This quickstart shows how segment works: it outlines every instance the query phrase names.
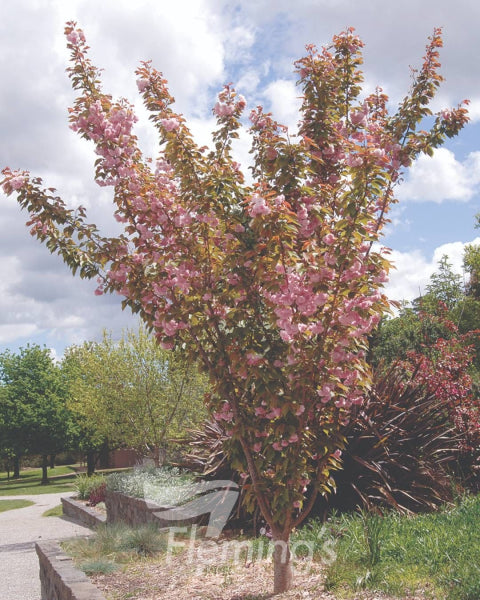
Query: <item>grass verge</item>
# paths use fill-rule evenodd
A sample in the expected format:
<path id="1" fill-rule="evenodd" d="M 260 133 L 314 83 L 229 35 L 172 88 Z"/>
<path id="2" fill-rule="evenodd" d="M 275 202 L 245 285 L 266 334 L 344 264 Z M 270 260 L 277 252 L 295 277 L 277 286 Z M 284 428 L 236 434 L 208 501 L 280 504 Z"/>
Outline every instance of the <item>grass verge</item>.
<path id="1" fill-rule="evenodd" d="M 480 497 L 467 497 L 456 506 L 433 513 L 408 517 L 392 513 L 387 515 L 380 521 L 378 516 L 359 514 L 336 517 L 329 522 L 330 535 L 338 540 L 335 547 L 336 558 L 327 571 L 326 586 L 333 591 L 346 594 L 364 589 L 383 591 L 400 597 L 421 592 L 428 597 L 450 600 L 478 600 L 480 596 L 480 547 L 479 538 L 480 516 Z"/>
<path id="2" fill-rule="evenodd" d="M 42 514 L 42 517 L 61 516 L 63 515 L 63 507 L 60 503 L 60 505 L 54 507 L 50 509 L 49 509 Z"/>
<path id="3" fill-rule="evenodd" d="M 13 500 L 0 500 L 0 512 L 3 512 L 20 508 L 22 508 L 33 505 L 34 502 L 27 500 L 20 500 L 17 499 Z"/>

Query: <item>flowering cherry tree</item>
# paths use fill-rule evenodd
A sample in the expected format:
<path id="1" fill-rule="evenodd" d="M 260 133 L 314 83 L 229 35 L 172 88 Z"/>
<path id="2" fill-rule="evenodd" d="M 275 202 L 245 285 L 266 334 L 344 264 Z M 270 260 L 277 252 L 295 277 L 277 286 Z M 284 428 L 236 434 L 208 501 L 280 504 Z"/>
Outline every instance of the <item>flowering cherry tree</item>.
<path id="1" fill-rule="evenodd" d="M 247 500 L 255 498 L 277 544 L 274 555 L 274 591 L 281 592 L 291 585 L 288 538 L 309 512 L 318 496 L 331 490 L 330 471 L 339 467 L 344 440 L 342 429 L 353 407 L 361 403 L 371 380 L 365 358 L 366 338 L 389 305 L 381 290 L 389 269 L 387 253 L 377 244 L 403 168 L 422 152 L 430 153 L 448 137 L 455 136 L 467 120 L 465 106 L 441 112 L 433 118 L 429 131 L 415 129 L 431 113 L 428 105 L 440 83 L 438 55 L 442 33 L 436 29 L 429 41 L 422 68 L 413 73 L 412 87 L 394 115 L 388 114 L 387 97 L 380 88 L 367 97 L 361 95 L 362 42 L 349 28 L 321 50 L 308 45 L 306 56 L 296 63 L 303 103 L 298 131 L 293 135 L 258 106 L 250 112 L 253 184 L 247 184 L 239 166 L 232 158 L 232 142 L 237 136 L 247 101 L 229 85 L 223 88 L 213 109 L 217 122 L 211 150 L 196 146 L 183 116 L 175 112 L 165 78 L 147 61 L 137 71 L 138 87 L 160 139 L 161 155 L 154 163 L 141 154 L 133 128 L 136 118 L 128 101 L 115 101 L 101 89 L 100 71 L 91 64 L 83 31 L 70 21 L 65 28 L 72 61 L 67 71 L 79 96 L 70 112 L 70 127 L 96 146 L 96 183 L 114 189 L 114 214 L 125 230 L 119 237 L 104 237 L 95 225 L 88 223 L 84 207 L 71 210 L 40 180 L 23 171 L 4 170 L 3 189 L 7 194 L 16 193 L 19 204 L 30 212 L 30 231 L 83 277 L 98 278 L 97 294 L 117 292 L 154 332 L 160 344 L 168 349 L 182 344 L 210 375 L 213 391 L 206 399 L 208 407 L 230 436 L 226 452 L 243 477 Z"/>

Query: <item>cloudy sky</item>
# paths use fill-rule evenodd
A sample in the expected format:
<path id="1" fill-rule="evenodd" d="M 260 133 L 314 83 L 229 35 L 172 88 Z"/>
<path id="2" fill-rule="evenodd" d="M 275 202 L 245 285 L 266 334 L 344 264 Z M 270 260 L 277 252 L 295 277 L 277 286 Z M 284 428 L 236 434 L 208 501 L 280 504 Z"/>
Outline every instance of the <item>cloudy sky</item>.
<path id="1" fill-rule="evenodd" d="M 139 108 L 138 134 L 145 150 L 155 156 L 155 140 L 144 115 L 136 88 L 134 70 L 142 60 L 150 60 L 165 74 L 179 111 L 185 113 L 199 142 L 207 144 L 213 125 L 210 111 L 223 84 L 232 81 L 251 107 L 261 104 L 294 130 L 297 120 L 298 97 L 292 63 L 301 56 L 307 43 L 327 44 L 334 34 L 352 25 L 366 44 L 364 54 L 367 91 L 380 84 L 392 99 L 392 107 L 405 95 L 410 82 L 410 66 L 420 66 L 426 41 L 436 25 L 445 28 L 441 70 L 446 79 L 433 108 L 440 109 L 470 98 L 472 121 L 458 137 L 436 152 L 433 158 L 420 158 L 406 177 L 384 243 L 392 248 L 397 269 L 387 289 L 391 298 L 411 300 L 422 291 L 443 254 L 448 254 L 453 265 L 460 270 L 464 244 L 477 240 L 474 217 L 480 210 L 480 38 L 478 31 L 480 4 L 477 0 L 295 0 L 247 0 L 239 3 L 231 0 L 1 0 L 0 7 L 0 165 L 29 170 L 54 186 L 69 204 L 87 205 L 92 219 L 111 228 L 109 193 L 93 184 L 93 150 L 67 127 L 67 108 L 74 100 L 65 71 L 67 56 L 63 34 L 64 22 L 73 19 L 84 29 L 94 62 L 104 69 L 105 88 L 115 96 L 125 96 Z M 13 199 L 0 194 L 0 349 L 15 349 L 30 342 L 45 344 L 61 354 L 66 345 L 100 337 L 103 327 L 118 333 L 122 327 L 135 326 L 135 319 L 121 310 L 119 297 L 94 297 L 94 284 L 72 277 L 62 261 L 29 236 L 26 220 Z M 238 159 L 245 164 L 248 159 L 248 138 L 244 135 L 237 147 Z"/>

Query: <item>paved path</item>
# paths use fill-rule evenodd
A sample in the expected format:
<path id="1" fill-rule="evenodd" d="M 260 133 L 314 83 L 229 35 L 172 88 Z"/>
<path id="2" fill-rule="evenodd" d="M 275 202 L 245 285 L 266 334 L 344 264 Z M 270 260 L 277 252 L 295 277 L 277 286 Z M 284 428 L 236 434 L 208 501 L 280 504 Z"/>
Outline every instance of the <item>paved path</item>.
<path id="1" fill-rule="evenodd" d="M 41 517 L 45 511 L 59 505 L 61 496 L 69 496 L 68 492 L 30 496 L 2 496 L 0 499 L 22 498 L 36 502 L 33 506 L 7 511 L 0 513 L 0 596 L 1 600 L 41 600 L 38 559 L 34 547 L 34 543 L 39 540 L 58 540 L 91 533 L 90 529 L 76 523 L 67 517 Z"/>

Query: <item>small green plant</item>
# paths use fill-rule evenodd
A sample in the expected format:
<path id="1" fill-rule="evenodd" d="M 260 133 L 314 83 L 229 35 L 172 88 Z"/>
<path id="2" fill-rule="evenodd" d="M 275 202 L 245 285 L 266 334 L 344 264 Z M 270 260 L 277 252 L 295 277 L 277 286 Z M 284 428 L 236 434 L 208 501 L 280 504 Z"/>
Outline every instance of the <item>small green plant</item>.
<path id="1" fill-rule="evenodd" d="M 133 551 L 142 556 L 150 556 L 167 549 L 167 539 L 164 533 L 159 531 L 158 527 L 152 524 L 147 524 L 133 529 L 129 529 L 125 531 L 123 546 L 124 549 Z"/>
<path id="2" fill-rule="evenodd" d="M 365 541 L 368 553 L 368 563 L 369 567 L 373 567 L 380 561 L 381 553 L 381 541 L 384 522 L 383 515 L 379 513 L 365 510 L 360 511 L 361 520 L 363 525 Z"/>
<path id="3" fill-rule="evenodd" d="M 92 491 L 100 487 L 105 481 L 104 475 L 95 475 L 89 476 L 85 473 L 77 474 L 74 484 L 75 489 L 77 492 L 77 497 L 82 500 L 88 500 Z"/>
<path id="4" fill-rule="evenodd" d="M 88 575 L 103 574 L 107 574 L 115 571 L 119 569 L 119 565 L 107 559 L 98 559 L 84 562 L 79 565 L 79 568 L 83 571 Z"/>
<path id="5" fill-rule="evenodd" d="M 62 542 L 62 547 L 68 555 L 72 556 L 77 566 L 88 573 L 96 573 L 109 572 L 117 568 L 121 565 L 135 560 L 139 557 L 151 556 L 166 551 L 167 547 L 167 535 L 153 525 L 144 525 L 136 528 L 132 528 L 123 523 L 103 524 L 97 528 L 94 535 L 86 538 L 76 538 Z M 103 571 L 104 566 L 110 571 Z"/>

